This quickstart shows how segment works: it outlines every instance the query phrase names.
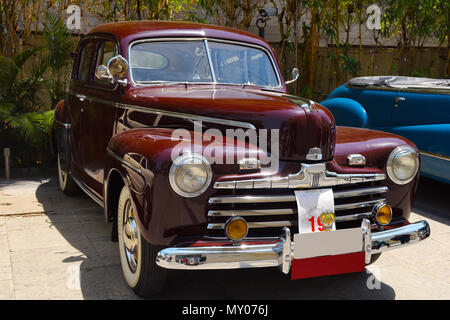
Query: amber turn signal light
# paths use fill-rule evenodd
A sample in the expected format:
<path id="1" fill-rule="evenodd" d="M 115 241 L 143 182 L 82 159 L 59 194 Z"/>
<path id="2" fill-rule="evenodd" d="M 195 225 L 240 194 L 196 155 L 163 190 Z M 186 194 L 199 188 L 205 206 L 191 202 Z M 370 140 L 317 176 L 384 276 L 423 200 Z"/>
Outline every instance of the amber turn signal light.
<path id="1" fill-rule="evenodd" d="M 232 217 L 226 222 L 225 231 L 228 238 L 234 241 L 238 241 L 242 239 L 247 235 L 248 229 L 248 225 L 246 221 L 241 217 Z"/>
<path id="2" fill-rule="evenodd" d="M 391 222 L 392 216 L 392 210 L 391 206 L 383 203 L 380 203 L 374 207 L 374 211 L 376 220 L 377 223 L 381 225 L 386 225 Z"/>

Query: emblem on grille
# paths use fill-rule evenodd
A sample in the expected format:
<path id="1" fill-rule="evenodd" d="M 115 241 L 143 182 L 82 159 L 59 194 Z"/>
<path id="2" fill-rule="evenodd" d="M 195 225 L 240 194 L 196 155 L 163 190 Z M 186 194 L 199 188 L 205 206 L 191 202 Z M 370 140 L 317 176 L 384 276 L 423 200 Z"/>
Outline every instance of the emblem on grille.
<path id="1" fill-rule="evenodd" d="M 325 228 L 326 232 L 327 231 L 331 230 L 335 219 L 334 213 L 331 211 L 325 211 L 318 217 Z"/>
<path id="2" fill-rule="evenodd" d="M 322 160 L 322 156 L 321 149 L 316 147 L 312 148 L 310 148 L 308 154 L 306 155 L 306 159 L 308 160 L 315 161 Z"/>

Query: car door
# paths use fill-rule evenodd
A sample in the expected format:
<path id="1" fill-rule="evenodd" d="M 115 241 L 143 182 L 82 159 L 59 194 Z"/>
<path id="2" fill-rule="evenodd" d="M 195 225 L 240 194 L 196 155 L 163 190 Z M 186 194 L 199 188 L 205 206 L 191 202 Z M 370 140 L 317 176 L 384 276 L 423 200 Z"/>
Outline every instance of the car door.
<path id="1" fill-rule="evenodd" d="M 421 151 L 429 152 L 439 156 L 450 156 L 450 143 L 448 142 L 450 138 L 450 115 L 449 106 L 450 96 L 444 93 L 425 91 L 421 92 L 417 90 L 401 90 L 398 95 L 397 102 L 394 106 L 393 111 L 394 126 L 392 132 L 403 136 L 413 141 Z"/>
<path id="2" fill-rule="evenodd" d="M 80 180 L 83 180 L 84 164 L 82 135 L 82 123 L 83 113 L 86 106 L 87 99 L 85 89 L 89 82 L 89 76 L 91 68 L 92 54 L 93 56 L 95 41 L 84 39 L 80 42 L 79 46 L 77 58 L 73 72 L 68 92 L 67 91 L 66 102 L 70 116 L 71 124 L 71 169 L 74 176 Z"/>
<path id="3" fill-rule="evenodd" d="M 398 90 L 393 88 L 386 89 L 382 88 L 373 88 L 371 87 L 367 88 L 351 88 L 352 95 L 349 97 L 359 102 L 365 108 L 368 118 L 368 127 L 372 129 L 376 129 L 384 131 L 390 131 L 390 129 L 394 124 L 392 117 L 392 111 L 394 107 L 395 100 L 398 95 Z"/>
<path id="4" fill-rule="evenodd" d="M 82 118 L 82 146 L 84 162 L 85 183 L 88 188 L 102 199 L 104 172 L 104 163 L 107 145 L 113 134 L 116 108 L 115 103 L 120 88 L 116 81 L 111 82 L 109 79 L 99 79 L 95 77 L 95 70 L 100 65 L 107 65 L 108 61 L 117 54 L 117 44 L 113 39 L 97 37 L 93 59 L 95 62 L 91 71 L 91 81 L 88 88 L 85 88 L 86 102 Z"/>

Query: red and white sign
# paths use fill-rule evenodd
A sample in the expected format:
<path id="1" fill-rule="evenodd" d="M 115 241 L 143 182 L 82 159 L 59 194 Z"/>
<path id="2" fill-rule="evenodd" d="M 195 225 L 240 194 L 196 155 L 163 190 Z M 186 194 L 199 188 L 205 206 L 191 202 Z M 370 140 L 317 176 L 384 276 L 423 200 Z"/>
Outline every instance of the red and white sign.
<path id="1" fill-rule="evenodd" d="M 325 231 L 325 228 L 320 220 L 320 215 L 324 212 L 334 212 L 334 198 L 332 188 L 327 189 L 305 190 L 295 191 L 295 195 L 298 209 L 298 218 L 299 232 L 300 234 L 305 233 L 318 232 Z M 334 221 L 331 230 L 336 230 L 335 223 Z"/>

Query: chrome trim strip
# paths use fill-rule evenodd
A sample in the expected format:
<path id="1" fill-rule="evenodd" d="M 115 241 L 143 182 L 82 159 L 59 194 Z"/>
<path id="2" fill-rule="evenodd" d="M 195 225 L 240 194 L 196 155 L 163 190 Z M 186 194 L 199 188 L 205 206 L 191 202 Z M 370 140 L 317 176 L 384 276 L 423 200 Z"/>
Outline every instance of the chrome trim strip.
<path id="1" fill-rule="evenodd" d="M 240 180 L 220 182 L 215 182 L 214 188 L 221 189 L 261 188 L 261 185 L 267 186 L 267 188 L 289 188 L 293 189 L 302 188 L 312 188 L 325 187 L 348 184 L 369 182 L 385 180 L 385 174 L 376 173 L 368 174 L 343 174 L 327 171 L 325 163 L 309 164 L 302 163 L 302 166 L 299 172 L 295 174 L 291 174 L 286 177 L 273 177 L 258 179 Z"/>
<path id="2" fill-rule="evenodd" d="M 297 213 L 296 210 L 290 209 L 270 209 L 266 210 L 228 210 L 230 211 L 222 210 L 223 211 L 217 210 L 212 210 L 208 211 L 208 217 L 218 217 L 241 216 L 259 216 L 284 215 L 293 215 Z M 364 218 L 373 218 L 373 212 L 366 212 L 364 213 L 360 213 L 335 217 L 336 222 L 350 221 L 357 220 Z"/>
<path id="3" fill-rule="evenodd" d="M 363 90 L 389 91 L 393 91 L 401 93 L 404 92 L 425 93 L 436 94 L 450 94 L 450 89 L 447 87 L 441 87 L 443 88 L 438 87 L 428 88 L 424 87 L 420 88 L 393 86 L 392 87 L 374 86 L 358 86 L 347 84 L 346 83 L 346 87 Z"/>
<path id="4" fill-rule="evenodd" d="M 73 175 L 71 175 L 71 176 L 78 186 L 93 200 L 102 207 L 104 207 L 103 201 L 94 194 L 80 181 Z"/>
<path id="5" fill-rule="evenodd" d="M 195 115 L 164 110 L 145 107 L 138 106 L 112 102 L 110 101 L 88 96 L 87 98 L 91 101 L 108 105 L 118 108 L 138 111 L 146 113 L 155 114 L 159 116 L 167 116 L 179 118 L 199 121 L 203 121 L 207 122 L 236 127 L 256 130 L 256 127 L 250 123 L 232 120 L 210 117 Z M 75 93 L 71 91 L 68 91 L 69 94 L 75 95 Z"/>
<path id="6" fill-rule="evenodd" d="M 267 221 L 263 222 L 247 222 L 247 224 L 249 229 L 264 228 L 283 227 L 287 227 L 296 225 L 296 223 L 291 221 Z M 208 230 L 221 230 L 225 228 L 226 223 L 209 223 L 207 227 Z"/>
<path id="7" fill-rule="evenodd" d="M 350 215 L 339 216 L 335 216 L 335 221 L 338 222 L 350 221 L 359 220 L 365 218 L 371 218 L 373 217 L 373 213 L 371 212 L 367 212 L 363 213 L 359 213 Z"/>
<path id="8" fill-rule="evenodd" d="M 146 113 L 150 113 L 160 115 L 192 120 L 197 121 L 201 121 L 218 124 L 249 129 L 257 129 L 254 125 L 249 123 L 231 120 L 209 117 L 202 116 L 190 114 L 181 113 L 163 110 L 132 105 L 125 104 L 121 103 L 115 103 L 117 108 L 125 109 L 134 110 Z"/>
<path id="9" fill-rule="evenodd" d="M 62 126 L 63 126 L 68 129 L 71 128 L 71 124 L 67 123 L 65 123 L 61 122 L 56 119 L 53 119 L 54 122 Z"/>
<path id="10" fill-rule="evenodd" d="M 281 215 L 287 215 L 296 214 L 296 210 L 287 208 L 289 209 L 274 209 L 252 210 L 209 210 L 207 215 L 210 217 L 219 217 L 240 216 L 258 216 Z"/>
<path id="11" fill-rule="evenodd" d="M 211 204 L 236 203 L 260 203 L 283 202 L 295 202 L 296 199 L 294 194 L 290 195 L 264 195 L 254 196 L 250 195 L 240 196 L 217 196 L 209 198 L 208 203 Z M 346 190 L 333 192 L 335 199 L 349 198 L 353 197 L 371 195 L 383 193 L 388 191 L 388 187 L 382 187 L 364 188 L 360 189 L 350 190 Z"/>
<path id="12" fill-rule="evenodd" d="M 156 264 L 161 267 L 169 269 L 205 270 L 208 269 L 233 269 L 280 266 L 283 272 L 288 272 L 290 269 L 290 263 L 293 257 L 293 243 L 291 242 L 290 229 L 284 228 L 282 236 L 278 237 L 278 241 L 271 244 L 241 245 L 218 246 L 202 247 L 173 247 L 162 250 L 157 254 L 156 260 Z M 363 249 L 365 253 L 366 264 L 370 262 L 371 255 L 377 253 L 415 243 L 425 239 L 430 236 L 430 229 L 427 221 L 420 221 L 406 226 L 384 231 L 376 232 L 371 232 L 369 223 L 365 218 L 361 226 Z"/>
<path id="13" fill-rule="evenodd" d="M 204 41 L 205 48 L 207 55 L 208 62 L 210 66 L 212 77 L 213 83 L 217 83 L 217 81 L 215 71 L 213 65 L 209 48 L 208 42 L 205 38 L 203 41 Z"/>
<path id="14" fill-rule="evenodd" d="M 389 190 L 388 187 L 384 186 L 379 186 L 381 187 L 371 187 L 358 189 L 350 190 L 346 190 L 333 192 L 335 200 L 336 199 L 347 198 L 354 197 L 370 195 L 379 194 L 387 192 Z"/>
<path id="15" fill-rule="evenodd" d="M 432 153 L 423 151 L 420 151 L 420 154 L 431 157 L 436 158 L 441 160 L 450 161 L 450 157 L 449 156 L 445 156 Z"/>
<path id="16" fill-rule="evenodd" d="M 218 196 L 209 198 L 208 203 L 211 204 L 237 203 L 262 203 L 283 202 L 295 202 L 296 200 L 295 195 L 280 195 L 278 196 L 264 195 L 262 196 Z"/>
<path id="17" fill-rule="evenodd" d="M 345 204 L 335 205 L 335 211 L 347 210 L 351 209 L 362 208 L 371 207 L 377 204 L 378 203 L 382 202 L 382 203 L 386 202 L 386 199 L 384 198 L 380 199 L 372 200 L 361 202 Z"/>
<path id="18" fill-rule="evenodd" d="M 107 153 L 109 154 L 117 160 L 121 162 L 122 164 L 135 171 L 141 174 L 142 172 L 141 168 L 134 166 L 136 165 L 131 164 L 115 153 L 108 147 L 107 148 Z"/>

